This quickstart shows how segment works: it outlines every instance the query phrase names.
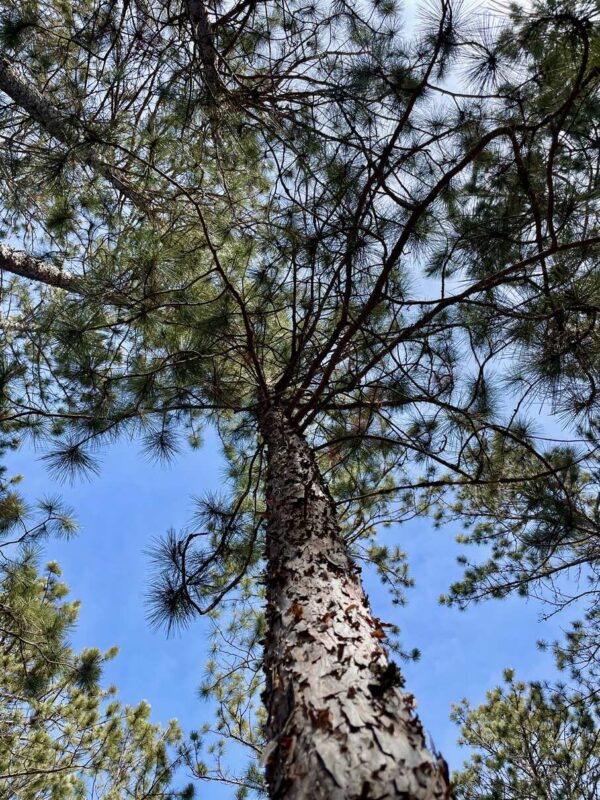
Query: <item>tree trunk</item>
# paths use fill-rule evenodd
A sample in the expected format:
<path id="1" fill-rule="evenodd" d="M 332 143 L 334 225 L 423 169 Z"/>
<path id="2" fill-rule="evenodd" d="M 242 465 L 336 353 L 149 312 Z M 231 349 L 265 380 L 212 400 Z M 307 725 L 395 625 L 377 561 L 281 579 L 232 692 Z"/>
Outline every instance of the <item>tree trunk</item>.
<path id="1" fill-rule="evenodd" d="M 406 800 L 429 800 L 452 797 L 445 762 L 427 751 L 422 725 L 413 712 L 413 696 L 402 692 L 398 668 L 391 662 L 381 641 L 386 637 L 379 621 L 372 616 L 359 576 L 339 532 L 334 505 L 308 444 L 278 409 L 271 409 L 262 417 L 261 428 L 268 448 L 267 601 L 267 632 L 265 654 L 267 726 L 266 771 L 270 797 L 291 800 L 363 800 L 391 798 Z"/>

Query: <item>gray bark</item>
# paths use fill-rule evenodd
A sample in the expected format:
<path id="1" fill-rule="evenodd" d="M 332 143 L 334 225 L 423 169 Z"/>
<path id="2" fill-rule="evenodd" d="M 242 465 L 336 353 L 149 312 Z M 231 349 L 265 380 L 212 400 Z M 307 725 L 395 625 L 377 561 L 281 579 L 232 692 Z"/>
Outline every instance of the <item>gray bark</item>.
<path id="1" fill-rule="evenodd" d="M 427 750 L 423 729 L 413 710 L 413 697 L 401 690 L 398 670 L 390 661 L 382 642 L 385 635 L 380 622 L 372 616 L 359 576 L 339 533 L 334 505 L 309 446 L 282 413 L 272 408 L 261 419 L 261 428 L 268 448 L 267 597 L 267 633 L 265 649 L 267 728 L 268 743 L 265 759 L 270 798 L 293 800 L 363 800 L 391 798 L 406 800 L 438 800 L 452 797 L 445 761 Z"/>
<path id="2" fill-rule="evenodd" d="M 140 208 L 147 211 L 147 203 L 139 193 L 118 177 L 114 167 L 109 166 L 96 155 L 93 148 L 102 140 L 99 134 L 88 129 L 84 133 L 71 117 L 53 106 L 36 87 L 18 74 L 6 58 L 0 56 L 0 90 L 9 96 L 25 112 L 54 138 L 76 152 L 80 160 L 105 178 L 115 188 Z"/>
<path id="3" fill-rule="evenodd" d="M 27 253 L 0 243 L 0 269 L 20 276 L 69 291 L 76 290 L 76 277 L 72 274 Z"/>
<path id="4" fill-rule="evenodd" d="M 5 244 L 0 244 L 0 271 L 4 271 L 41 283 L 59 288 L 71 293 L 89 294 L 89 287 L 86 293 L 85 280 L 70 272 L 57 267 L 24 251 L 14 249 Z M 133 303 L 126 295 L 115 291 L 108 287 L 97 287 L 92 290 L 100 299 L 118 307 L 130 307 Z"/>

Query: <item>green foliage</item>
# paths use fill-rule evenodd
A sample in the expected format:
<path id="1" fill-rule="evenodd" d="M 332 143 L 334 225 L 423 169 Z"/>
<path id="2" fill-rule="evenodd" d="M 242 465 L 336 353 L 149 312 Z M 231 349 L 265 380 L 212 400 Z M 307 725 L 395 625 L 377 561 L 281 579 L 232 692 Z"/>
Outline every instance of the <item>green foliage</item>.
<path id="1" fill-rule="evenodd" d="M 30 545 L 48 536 L 71 537 L 77 530 L 77 525 L 70 510 L 57 498 L 48 498 L 38 502 L 34 508 L 30 508 L 22 495 L 15 487 L 21 482 L 21 475 L 6 479 L 6 468 L 0 465 L 0 549 L 26 542 Z M 34 517 L 35 523 L 31 522 Z"/>
<path id="2" fill-rule="evenodd" d="M 487 693 L 486 703 L 473 709 L 466 700 L 454 707 L 453 720 L 461 726 L 460 743 L 473 748 L 473 754 L 460 772 L 453 775 L 457 798 L 470 800 L 595 800 L 600 784 L 600 705 L 579 692 L 560 686 L 548 687 L 535 683 L 527 684 L 516 679 L 512 670 L 505 670 L 505 684 Z"/>
<path id="3" fill-rule="evenodd" d="M 583 469 L 577 451 L 568 447 L 554 447 L 540 453 L 534 449 L 533 440 L 524 429 L 515 429 L 514 436 L 519 444 L 510 436 L 495 434 L 486 448 L 487 460 L 480 473 L 481 485 L 460 487 L 448 514 L 443 511 L 441 516 L 462 519 L 469 530 L 457 539 L 465 545 L 475 545 L 484 550 L 487 559 L 480 563 L 471 563 L 465 555 L 459 559 L 465 566 L 464 578 L 450 586 L 450 593 L 442 598 L 443 602 L 460 607 L 489 598 L 502 598 L 513 592 L 524 597 L 540 598 L 550 605 L 550 613 L 573 606 L 579 601 L 585 602 L 585 622 L 575 622 L 564 644 L 556 643 L 554 648 L 561 667 L 570 666 L 579 681 L 587 681 L 591 691 L 597 692 L 596 677 L 600 666 L 595 645 L 597 639 L 595 621 L 600 609 L 599 558 L 597 535 L 600 524 L 598 500 L 598 467 L 589 459 L 590 471 Z M 523 440 L 530 443 L 530 453 L 524 457 L 520 445 Z M 501 487 L 503 476 L 511 474 L 519 476 Z"/>
<path id="4" fill-rule="evenodd" d="M 92 648 L 75 655 L 68 645 L 68 633 L 77 620 L 79 603 L 65 600 L 68 591 L 54 562 L 41 571 L 32 551 L 25 551 L 17 560 L 5 560 L 0 568 L 0 753 L 1 797 L 23 800 L 62 800 L 148 798 L 163 800 L 176 797 L 170 786 L 172 771 L 178 759 L 177 750 L 181 735 L 175 721 L 164 729 L 150 721 L 150 708 L 145 701 L 134 707 L 123 707 L 115 698 L 116 688 L 102 689 L 100 683 L 104 664 L 116 654 L 116 649 L 104 653 Z"/>

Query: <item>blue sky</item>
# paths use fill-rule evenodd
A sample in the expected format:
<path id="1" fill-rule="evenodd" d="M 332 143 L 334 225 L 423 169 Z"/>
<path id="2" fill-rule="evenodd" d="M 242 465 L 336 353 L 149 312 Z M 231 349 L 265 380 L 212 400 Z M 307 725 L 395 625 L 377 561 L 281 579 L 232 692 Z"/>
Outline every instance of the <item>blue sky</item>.
<path id="1" fill-rule="evenodd" d="M 58 560 L 74 597 L 82 601 L 80 620 L 72 638 L 75 648 L 119 646 L 119 654 L 106 670 L 106 682 L 117 684 L 121 698 L 129 704 L 148 699 L 156 722 L 176 717 L 186 731 L 211 721 L 210 707 L 196 695 L 206 657 L 208 625 L 202 619 L 172 639 L 148 627 L 143 594 L 150 572 L 146 548 L 170 527 L 183 528 L 192 514 L 192 496 L 224 486 L 224 469 L 215 437 L 209 434 L 202 449 L 181 454 L 170 466 L 148 463 L 136 443 L 123 441 L 104 451 L 100 476 L 65 487 L 52 479 L 38 454 L 25 447 L 7 458 L 9 474 L 21 473 L 26 477 L 21 489 L 28 500 L 58 493 L 74 510 L 82 531 L 69 542 L 51 540 L 45 544 L 43 558 Z M 401 626 L 403 646 L 421 649 L 421 662 L 404 666 L 408 689 L 417 699 L 419 712 L 436 746 L 454 769 L 465 755 L 456 745 L 458 730 L 448 719 L 451 703 L 467 697 L 476 704 L 484 699 L 485 691 L 501 682 L 502 670 L 510 665 L 525 679 L 543 679 L 554 675 L 551 655 L 538 651 L 535 644 L 538 638 L 554 639 L 567 622 L 565 617 L 539 623 L 540 605 L 517 598 L 490 602 L 463 612 L 439 606 L 437 598 L 460 573 L 455 558 L 464 549 L 454 543 L 452 534 L 459 528 L 436 530 L 427 518 L 381 532 L 385 541 L 397 543 L 408 552 L 416 587 L 409 592 L 409 605 L 403 609 L 392 605 L 374 574 L 365 572 L 366 587 L 376 616 Z M 215 800 L 233 797 L 232 790 L 209 785 L 197 795 Z"/>

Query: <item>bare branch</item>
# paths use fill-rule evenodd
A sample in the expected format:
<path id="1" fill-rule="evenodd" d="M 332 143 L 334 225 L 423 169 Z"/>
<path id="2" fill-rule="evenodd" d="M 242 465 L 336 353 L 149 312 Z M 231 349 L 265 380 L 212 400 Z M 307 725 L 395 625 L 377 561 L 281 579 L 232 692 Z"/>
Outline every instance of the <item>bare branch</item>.
<path id="1" fill-rule="evenodd" d="M 5 244 L 0 244 L 0 269 L 7 272 L 68 291 L 76 291 L 77 278 L 71 273 L 33 256 L 23 251 L 14 249 Z"/>

